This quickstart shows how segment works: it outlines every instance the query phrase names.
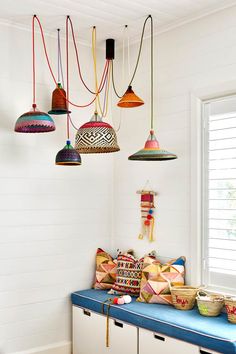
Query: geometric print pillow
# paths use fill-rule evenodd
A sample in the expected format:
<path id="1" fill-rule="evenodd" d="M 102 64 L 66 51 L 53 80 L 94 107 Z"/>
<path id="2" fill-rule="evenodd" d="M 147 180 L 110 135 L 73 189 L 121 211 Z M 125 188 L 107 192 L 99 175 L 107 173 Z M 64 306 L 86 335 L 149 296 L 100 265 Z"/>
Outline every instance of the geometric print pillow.
<path id="1" fill-rule="evenodd" d="M 185 257 L 181 257 L 171 260 L 163 265 L 159 261 L 149 257 L 145 257 L 143 265 L 142 277 L 140 287 L 140 297 L 136 300 L 140 302 L 153 303 L 168 304 L 172 304 L 172 299 L 171 297 L 169 283 L 173 286 L 184 285 L 185 281 Z"/>
<path id="2" fill-rule="evenodd" d="M 117 260 L 113 260 L 113 258 L 106 252 L 100 248 L 97 249 L 96 258 L 96 272 L 94 288 L 97 289 L 111 289 L 112 286 L 115 282 L 116 278 L 117 264 Z"/>
<path id="3" fill-rule="evenodd" d="M 135 258 L 132 254 L 124 253 L 120 253 L 117 258 L 117 274 L 115 283 L 112 287 L 110 294 L 128 294 L 132 296 L 139 296 L 140 288 L 140 283 L 142 274 L 143 262 L 144 258 L 139 259 L 139 260 Z"/>

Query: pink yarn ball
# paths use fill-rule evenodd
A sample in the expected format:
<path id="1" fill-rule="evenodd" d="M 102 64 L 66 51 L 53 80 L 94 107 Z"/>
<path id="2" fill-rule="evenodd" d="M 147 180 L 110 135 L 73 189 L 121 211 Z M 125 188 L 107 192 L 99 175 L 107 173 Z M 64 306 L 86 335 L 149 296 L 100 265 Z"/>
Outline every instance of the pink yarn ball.
<path id="1" fill-rule="evenodd" d="M 125 302 L 125 304 L 131 303 L 132 299 L 130 295 L 124 295 L 123 298 Z"/>
<path id="2" fill-rule="evenodd" d="M 119 305 L 123 305 L 125 302 L 124 298 L 122 297 L 120 298 L 118 298 L 117 304 Z"/>

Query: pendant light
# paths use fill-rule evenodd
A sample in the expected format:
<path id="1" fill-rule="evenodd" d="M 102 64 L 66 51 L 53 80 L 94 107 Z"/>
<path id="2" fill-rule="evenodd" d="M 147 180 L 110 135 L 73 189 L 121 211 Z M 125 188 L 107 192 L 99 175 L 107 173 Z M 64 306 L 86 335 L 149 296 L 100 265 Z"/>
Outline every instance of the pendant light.
<path id="1" fill-rule="evenodd" d="M 139 97 L 135 94 L 132 88 L 132 86 L 129 86 L 127 90 L 120 100 L 117 105 L 118 106 L 122 108 L 131 108 L 140 106 L 144 104 L 144 101 Z"/>
<path id="2" fill-rule="evenodd" d="M 81 158 L 79 153 L 75 150 L 71 144 L 70 139 L 70 115 L 68 111 L 67 116 L 67 139 L 66 144 L 63 149 L 60 150 L 57 154 L 55 159 L 55 163 L 56 165 L 67 166 L 76 166 L 81 165 Z M 67 82 L 67 95 L 66 99 L 68 103 L 68 110 L 69 108 L 69 50 L 68 29 L 68 24 L 67 22 L 66 31 L 66 60 Z"/>
<path id="3" fill-rule="evenodd" d="M 144 104 L 144 102 L 140 97 L 135 94 L 132 88 L 132 83 L 136 74 L 139 63 L 142 47 L 144 34 L 146 25 L 147 19 L 146 19 L 143 26 L 140 44 L 138 56 L 134 72 L 131 79 L 127 89 L 123 96 L 121 98 L 119 95 L 120 99 L 117 105 L 118 107 L 123 108 L 131 108 L 138 107 Z M 129 38 L 127 35 L 128 60 L 128 65 L 129 77 L 130 75 L 130 65 L 129 44 Z M 126 25 L 125 27 L 127 31 L 128 30 L 128 26 Z M 114 83 L 114 78 L 113 81 Z"/>
<path id="4" fill-rule="evenodd" d="M 60 29 L 57 30 L 58 36 L 58 64 L 58 82 L 56 87 L 52 94 L 52 109 L 48 112 L 49 114 L 60 115 L 66 114 L 71 112 L 67 109 L 66 94 L 65 90 L 63 88 L 64 84 L 64 80 L 62 66 L 61 50 L 60 37 Z M 63 82 L 63 87 L 62 85 Z"/>
<path id="5" fill-rule="evenodd" d="M 102 117 L 106 117 L 108 110 L 109 87 L 110 83 L 110 73 L 111 69 L 110 64 L 111 59 L 114 55 L 114 40 L 110 39 L 106 41 L 107 46 L 106 49 L 106 58 L 108 61 L 108 70 L 106 76 L 106 85 L 104 97 L 104 101 L 103 110 L 101 107 L 99 96 L 96 62 L 96 27 L 93 27 L 92 38 L 92 44 L 94 65 L 95 85 L 96 96 L 95 105 L 95 112 L 90 121 L 82 125 L 78 130 L 76 134 L 75 143 L 75 149 L 81 153 L 111 153 L 119 151 L 120 149 L 117 143 L 117 138 L 116 133 L 112 126 L 106 122 L 102 121 Z M 101 112 L 101 117 L 98 113 L 98 107 Z"/>
<path id="6" fill-rule="evenodd" d="M 34 15 L 32 21 L 32 60 L 33 66 L 32 64 L 33 72 L 33 99 L 32 110 L 20 116 L 17 120 L 15 126 L 15 132 L 26 133 L 39 133 L 50 132 L 55 130 L 55 125 L 53 119 L 46 113 L 42 112 L 37 109 L 36 100 L 36 82 L 35 59 L 35 21 L 36 15 Z"/>
<path id="7" fill-rule="evenodd" d="M 82 125 L 79 129 L 76 134 L 75 143 L 75 149 L 81 153 L 110 153 L 119 151 L 120 149 L 117 143 L 117 139 L 116 134 L 112 126 L 102 120 L 96 111 L 90 121 Z"/>
<path id="8" fill-rule="evenodd" d="M 167 151 L 161 149 L 157 140 L 154 133 L 154 94 L 153 90 L 154 82 L 154 70 L 153 63 L 154 59 L 153 46 L 153 20 L 151 15 L 149 15 L 146 20 L 145 24 L 148 18 L 151 22 L 151 123 L 151 127 L 150 134 L 147 141 L 146 142 L 144 148 L 132 155 L 128 158 L 129 160 L 146 161 L 160 161 L 176 159 L 177 157 L 176 155 Z"/>

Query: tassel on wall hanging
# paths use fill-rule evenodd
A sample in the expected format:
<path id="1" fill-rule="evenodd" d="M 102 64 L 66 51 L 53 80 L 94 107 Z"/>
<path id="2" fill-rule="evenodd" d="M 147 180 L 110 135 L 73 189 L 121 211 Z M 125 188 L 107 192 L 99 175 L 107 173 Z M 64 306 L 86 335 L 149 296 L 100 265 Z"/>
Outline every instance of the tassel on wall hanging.
<path id="1" fill-rule="evenodd" d="M 140 195 L 141 221 L 141 231 L 138 238 L 141 240 L 145 237 L 147 237 L 150 242 L 154 242 L 154 237 L 155 215 L 155 196 L 157 196 L 157 192 L 144 188 L 143 190 L 137 191 L 137 194 L 141 194 Z"/>

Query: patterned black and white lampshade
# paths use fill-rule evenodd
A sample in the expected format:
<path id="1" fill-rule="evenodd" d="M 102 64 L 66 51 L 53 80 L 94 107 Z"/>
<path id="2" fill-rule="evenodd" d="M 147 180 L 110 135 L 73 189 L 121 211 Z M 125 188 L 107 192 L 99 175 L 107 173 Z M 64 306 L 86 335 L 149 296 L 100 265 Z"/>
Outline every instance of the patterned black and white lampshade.
<path id="1" fill-rule="evenodd" d="M 76 134 L 75 143 L 75 149 L 80 153 L 107 153 L 116 152 L 120 150 L 120 149 L 117 143 L 117 138 L 116 133 L 112 126 L 105 122 L 104 123 L 97 113 L 95 113 L 91 120 L 80 127 Z"/>

